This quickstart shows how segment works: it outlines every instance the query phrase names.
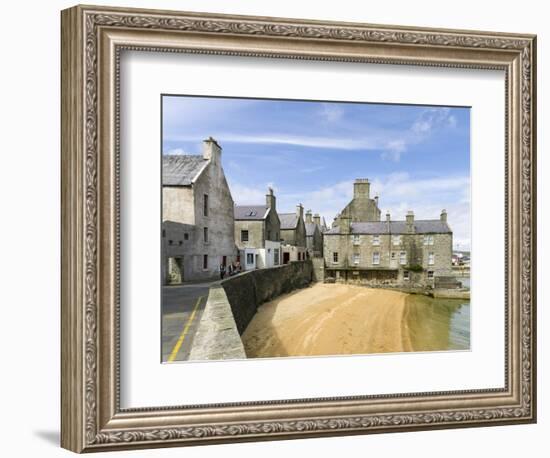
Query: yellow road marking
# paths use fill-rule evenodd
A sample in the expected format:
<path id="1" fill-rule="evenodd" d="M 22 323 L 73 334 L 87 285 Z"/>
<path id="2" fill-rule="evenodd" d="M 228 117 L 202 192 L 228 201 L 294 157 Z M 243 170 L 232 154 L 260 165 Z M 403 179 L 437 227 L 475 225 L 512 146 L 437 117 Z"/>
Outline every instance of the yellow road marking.
<path id="1" fill-rule="evenodd" d="M 195 316 L 199 305 L 203 297 L 202 296 L 198 298 L 193 310 L 181 334 L 170 355 L 167 362 L 173 362 L 176 358 L 179 351 L 188 331 L 192 322 L 193 322 Z"/>

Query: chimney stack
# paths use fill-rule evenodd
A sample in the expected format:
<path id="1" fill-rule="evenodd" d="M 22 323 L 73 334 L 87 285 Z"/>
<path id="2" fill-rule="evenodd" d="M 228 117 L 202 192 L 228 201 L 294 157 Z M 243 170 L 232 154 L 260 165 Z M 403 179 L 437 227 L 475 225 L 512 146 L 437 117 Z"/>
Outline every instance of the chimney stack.
<path id="1" fill-rule="evenodd" d="M 309 209 L 306 213 L 306 223 L 311 223 L 313 222 L 312 217 L 312 211 L 310 210 Z"/>
<path id="2" fill-rule="evenodd" d="M 320 215 L 316 213 L 313 217 L 313 220 L 316 225 L 320 226 L 321 222 L 320 221 Z"/>
<path id="3" fill-rule="evenodd" d="M 271 209 L 275 210 L 276 208 L 276 198 L 274 195 L 273 190 L 270 186 L 268 189 L 268 193 L 266 195 L 266 206 Z"/>
<path id="4" fill-rule="evenodd" d="M 377 194 L 374 198 L 376 207 L 378 208 L 379 201 L 379 197 Z"/>
<path id="5" fill-rule="evenodd" d="M 351 230 L 351 219 L 347 216 L 340 216 L 339 221 L 339 226 L 341 235 L 342 234 L 350 234 Z"/>
<path id="6" fill-rule="evenodd" d="M 408 211 L 406 217 L 406 221 L 407 231 L 411 233 L 414 232 L 414 215 L 413 211 Z"/>
<path id="7" fill-rule="evenodd" d="M 354 199 L 369 199 L 370 193 L 370 184 L 368 179 L 356 179 L 354 183 Z"/>
<path id="8" fill-rule="evenodd" d="M 209 137 L 209 138 L 203 141 L 203 158 L 209 160 L 213 163 L 221 165 L 221 154 L 222 150 L 218 143 L 213 137 Z"/>
<path id="9" fill-rule="evenodd" d="M 301 203 L 297 205 L 296 210 L 296 215 L 301 219 L 303 219 L 303 207 Z"/>
<path id="10" fill-rule="evenodd" d="M 440 216 L 440 220 L 443 222 L 447 222 L 447 213 L 445 209 L 443 209 Z"/>

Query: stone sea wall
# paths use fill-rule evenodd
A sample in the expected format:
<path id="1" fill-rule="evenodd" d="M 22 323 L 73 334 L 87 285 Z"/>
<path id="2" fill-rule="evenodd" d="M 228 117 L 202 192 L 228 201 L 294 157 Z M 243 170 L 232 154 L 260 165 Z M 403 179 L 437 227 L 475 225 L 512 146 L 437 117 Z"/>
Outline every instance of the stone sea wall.
<path id="1" fill-rule="evenodd" d="M 210 288 L 207 302 L 196 332 L 189 358 L 190 361 L 208 360 L 245 359 L 246 355 L 243 344 L 236 326 L 228 300 L 224 290 L 221 286 L 215 285 Z"/>
<path id="2" fill-rule="evenodd" d="M 281 266 L 265 269 L 252 270 L 231 278 L 222 281 L 221 285 L 227 296 L 239 334 L 243 333 L 255 314 L 259 305 L 281 295 L 307 286 L 312 282 L 313 274 L 313 268 L 310 260 L 297 261 Z"/>
<path id="3" fill-rule="evenodd" d="M 193 347 L 190 353 L 189 360 L 207 360 L 246 359 L 246 354 L 240 337 L 256 313 L 258 306 L 281 295 L 309 285 L 313 279 L 313 268 L 311 260 L 291 262 L 287 265 L 264 269 L 252 270 L 224 280 L 210 288 L 208 299 L 193 342 Z"/>

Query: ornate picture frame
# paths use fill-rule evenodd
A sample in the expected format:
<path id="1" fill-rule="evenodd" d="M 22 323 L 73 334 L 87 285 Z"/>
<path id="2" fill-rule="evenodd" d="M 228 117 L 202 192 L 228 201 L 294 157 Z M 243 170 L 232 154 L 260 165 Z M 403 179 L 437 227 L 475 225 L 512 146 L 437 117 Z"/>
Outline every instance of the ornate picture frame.
<path id="1" fill-rule="evenodd" d="M 62 388 L 61 446 L 76 452 L 83 452 L 259 440 L 265 440 L 526 423 L 536 422 L 536 36 L 528 35 L 359 24 L 86 6 L 78 6 L 62 11 L 62 292 Z M 506 222 L 505 249 L 506 266 L 505 388 L 499 389 L 355 396 L 296 399 L 292 400 L 132 409 L 120 408 L 119 299 L 120 259 L 119 246 L 119 190 L 120 54 L 125 50 L 257 57 L 498 70 L 505 71 Z"/>

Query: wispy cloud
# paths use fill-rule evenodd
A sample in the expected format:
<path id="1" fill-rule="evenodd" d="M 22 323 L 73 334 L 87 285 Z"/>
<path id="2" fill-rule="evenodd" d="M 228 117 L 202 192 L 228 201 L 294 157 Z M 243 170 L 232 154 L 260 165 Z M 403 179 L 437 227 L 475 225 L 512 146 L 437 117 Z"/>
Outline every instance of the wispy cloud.
<path id="1" fill-rule="evenodd" d="M 240 205 L 252 205 L 256 204 L 260 205 L 265 203 L 266 199 L 265 197 L 269 184 L 266 183 L 266 185 L 262 187 L 260 186 L 254 186 L 246 185 L 233 181 L 229 183 L 231 193 L 235 204 Z"/>
<path id="2" fill-rule="evenodd" d="M 285 145 L 304 147 L 343 150 L 370 150 L 382 148 L 384 144 L 378 144 L 374 141 L 368 138 L 346 138 L 338 136 L 319 136 L 291 135 L 280 133 L 238 134 L 223 132 L 219 132 L 213 136 L 219 139 L 223 143 L 258 144 Z M 174 136 L 167 136 L 164 140 L 185 142 L 190 141 L 196 141 L 200 138 L 196 136 L 186 136 L 176 135 Z"/>
<path id="3" fill-rule="evenodd" d="M 298 135 L 276 132 L 253 132 L 249 133 L 224 131 L 214 131 L 209 133 L 224 143 L 268 145 L 282 145 L 318 149 L 379 152 L 381 159 L 399 162 L 403 153 L 407 152 L 411 146 L 421 143 L 437 129 L 443 127 L 456 127 L 456 119 L 451 113 L 449 108 L 437 108 L 424 109 L 408 128 L 396 129 L 375 129 L 368 126 L 362 129 L 365 133 L 360 135 L 356 132 L 351 133 L 347 130 L 342 129 L 342 132 L 336 132 L 331 135 Z M 338 105 L 324 104 L 320 111 L 325 119 L 337 124 L 343 114 L 343 110 Z M 198 142 L 203 138 L 198 135 L 168 134 L 164 136 L 167 142 Z"/>
<path id="4" fill-rule="evenodd" d="M 457 122 L 456 118 L 451 113 L 450 107 L 435 107 L 433 108 L 428 108 L 423 111 L 411 127 L 411 130 L 416 133 L 425 135 L 430 133 L 434 128 L 441 127 L 455 127 Z"/>
<path id="5" fill-rule="evenodd" d="M 163 151 L 164 156 L 165 155 L 186 155 L 195 154 L 185 150 L 182 148 L 173 148 Z"/>
<path id="6" fill-rule="evenodd" d="M 344 116 L 344 110 L 340 105 L 332 103 L 322 103 L 319 112 L 319 114 L 323 120 L 330 123 L 338 121 Z"/>

